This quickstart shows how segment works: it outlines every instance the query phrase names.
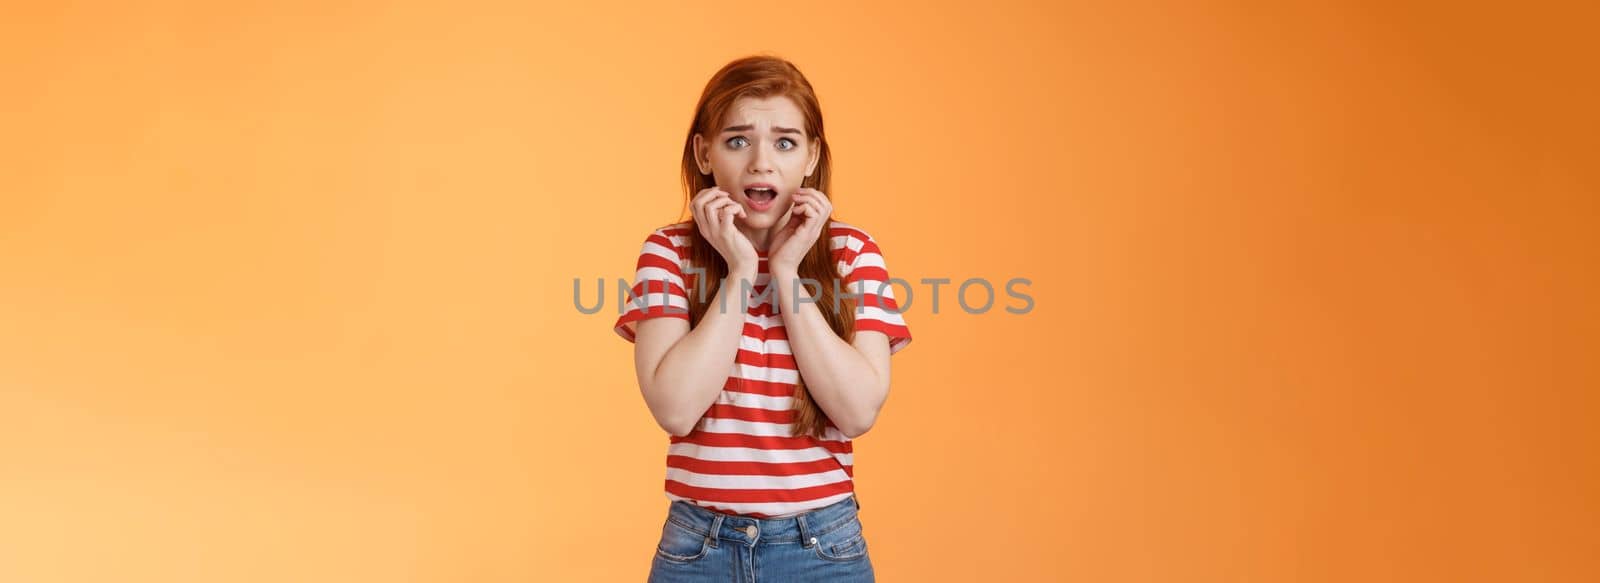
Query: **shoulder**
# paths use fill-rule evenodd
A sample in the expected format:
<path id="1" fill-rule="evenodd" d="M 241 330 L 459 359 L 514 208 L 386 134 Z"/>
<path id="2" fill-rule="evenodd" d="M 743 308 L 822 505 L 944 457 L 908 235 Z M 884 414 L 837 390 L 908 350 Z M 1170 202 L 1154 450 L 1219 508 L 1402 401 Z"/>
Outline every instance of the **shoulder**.
<path id="1" fill-rule="evenodd" d="M 690 221 L 683 221 L 657 227 L 655 230 L 675 236 L 686 236 L 690 235 L 694 224 Z"/>
<path id="2" fill-rule="evenodd" d="M 660 226 L 655 228 L 652 232 L 652 236 L 661 236 L 670 238 L 676 242 L 680 243 L 685 242 L 692 233 L 693 222 L 684 221 Z"/>
<path id="3" fill-rule="evenodd" d="M 864 250 L 871 252 L 876 252 L 876 241 L 866 229 L 859 225 L 836 220 L 831 220 L 829 229 L 830 241 L 832 249 L 841 254 L 841 259 L 848 261 L 852 260 Z"/>
<path id="4" fill-rule="evenodd" d="M 859 244 L 874 240 L 867 230 L 858 225 L 837 220 L 831 220 L 828 233 L 836 240 L 836 246 L 840 243 L 848 244 L 851 248 L 858 248 Z"/>
<path id="5" fill-rule="evenodd" d="M 647 247 L 653 245 L 660 246 L 662 251 L 670 251 L 675 254 L 682 254 L 687 247 L 692 233 L 693 223 L 685 221 L 656 227 L 647 235 L 645 243 Z"/>

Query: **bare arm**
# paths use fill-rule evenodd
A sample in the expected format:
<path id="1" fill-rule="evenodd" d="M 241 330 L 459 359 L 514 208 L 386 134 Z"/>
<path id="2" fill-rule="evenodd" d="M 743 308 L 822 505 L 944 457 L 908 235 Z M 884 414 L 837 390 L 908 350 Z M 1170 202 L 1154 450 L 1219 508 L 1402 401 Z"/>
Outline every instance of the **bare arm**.
<path id="1" fill-rule="evenodd" d="M 804 285 L 797 286 L 798 276 L 792 269 L 773 273 L 772 279 L 790 347 L 808 391 L 836 426 L 849 438 L 853 439 L 871 428 L 888 396 L 890 381 L 890 350 L 887 334 L 873 330 L 858 330 L 852 343 L 848 343 L 835 334 Z"/>
<path id="2" fill-rule="evenodd" d="M 638 323 L 634 354 L 637 377 L 646 403 L 659 426 L 675 436 L 687 435 L 715 401 L 729 375 L 730 366 L 735 362 L 745 319 L 742 281 L 754 282 L 754 268 L 732 269 L 699 324 L 691 330 L 688 321 L 680 318 L 654 318 Z"/>
<path id="3" fill-rule="evenodd" d="M 776 300 L 797 366 L 811 396 L 837 428 L 850 439 L 865 434 L 873 425 L 889 393 L 891 344 L 889 335 L 884 331 L 863 329 L 862 313 L 858 312 L 854 336 L 850 342 L 841 339 L 833 330 L 798 275 L 798 266 L 809 250 L 830 229 L 832 205 L 826 194 L 813 188 L 801 188 L 793 195 L 794 205 L 787 220 L 772 236 L 771 245 L 776 249 L 768 258 Z M 870 267 L 886 274 L 875 246 L 868 237 L 861 245 L 850 271 L 851 279 L 858 282 L 865 273 L 855 266 L 869 257 L 878 264 Z"/>
<path id="4" fill-rule="evenodd" d="M 738 352 L 746 314 L 748 296 L 743 283 L 754 281 L 759 259 L 753 245 L 734 225 L 734 218 L 744 216 L 744 208 L 725 191 L 713 186 L 701 190 L 690 202 L 695 226 L 727 263 L 728 273 L 699 323 L 692 330 L 685 318 L 653 318 L 638 323 L 635 341 L 635 363 L 637 379 L 648 408 L 660 426 L 674 436 L 688 435 L 714 402 L 725 384 Z M 698 289 L 684 293 L 702 293 Z"/>

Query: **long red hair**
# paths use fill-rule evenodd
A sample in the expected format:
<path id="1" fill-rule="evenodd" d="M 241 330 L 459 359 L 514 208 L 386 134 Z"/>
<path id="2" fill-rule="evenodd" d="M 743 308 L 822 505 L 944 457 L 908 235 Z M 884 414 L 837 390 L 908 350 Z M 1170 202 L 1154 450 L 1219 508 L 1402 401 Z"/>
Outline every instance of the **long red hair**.
<path id="1" fill-rule="evenodd" d="M 699 100 L 686 139 L 682 162 L 682 177 L 685 189 L 685 215 L 690 200 L 697 192 L 715 185 L 714 175 L 700 173 L 694 148 L 694 135 L 714 136 L 726 113 L 737 100 L 746 97 L 759 99 L 780 96 L 791 98 L 804 115 L 806 138 L 818 142 L 820 149 L 819 161 L 813 173 L 802 181 L 802 186 L 817 189 L 836 201 L 830 188 L 830 152 L 825 136 L 820 106 L 812 87 L 802 73 L 789 61 L 774 56 L 756 55 L 737 59 L 727 64 L 709 80 Z M 814 292 L 817 307 L 838 337 L 850 340 L 854 332 L 854 302 L 846 300 L 836 304 L 834 287 L 843 288 L 831 250 L 829 228 L 825 227 L 798 267 L 798 276 L 819 282 L 821 290 Z M 691 326 L 698 323 L 714 300 L 728 270 L 726 260 L 701 234 L 697 225 L 692 225 L 688 259 L 694 267 L 705 270 L 697 276 L 705 278 L 701 284 L 693 273 L 685 283 L 689 295 Z M 810 435 L 820 439 L 831 422 L 809 394 L 802 377 L 794 393 L 793 436 Z M 704 297 L 697 292 L 704 285 Z M 832 225 L 830 216 L 824 225 Z"/>

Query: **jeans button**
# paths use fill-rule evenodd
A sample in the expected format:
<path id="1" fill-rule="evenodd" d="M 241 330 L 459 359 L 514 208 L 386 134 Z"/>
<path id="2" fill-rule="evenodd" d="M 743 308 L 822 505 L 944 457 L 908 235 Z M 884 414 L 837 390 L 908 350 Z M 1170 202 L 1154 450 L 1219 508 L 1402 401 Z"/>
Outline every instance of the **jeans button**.
<path id="1" fill-rule="evenodd" d="M 750 525 L 745 528 L 745 532 L 749 538 L 753 539 L 756 538 L 758 531 L 756 525 Z"/>

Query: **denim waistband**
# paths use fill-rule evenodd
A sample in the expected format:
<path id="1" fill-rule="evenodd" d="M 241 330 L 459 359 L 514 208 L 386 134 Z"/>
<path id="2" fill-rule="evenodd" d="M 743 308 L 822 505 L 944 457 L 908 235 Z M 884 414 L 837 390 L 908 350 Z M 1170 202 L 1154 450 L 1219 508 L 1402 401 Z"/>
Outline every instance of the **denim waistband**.
<path id="1" fill-rule="evenodd" d="M 669 507 L 668 520 L 694 532 L 709 537 L 711 546 L 715 548 L 720 540 L 749 545 L 803 542 L 845 525 L 855 518 L 860 507 L 857 497 L 853 495 L 827 506 L 789 517 L 765 519 L 721 513 L 681 500 L 674 500 Z"/>

